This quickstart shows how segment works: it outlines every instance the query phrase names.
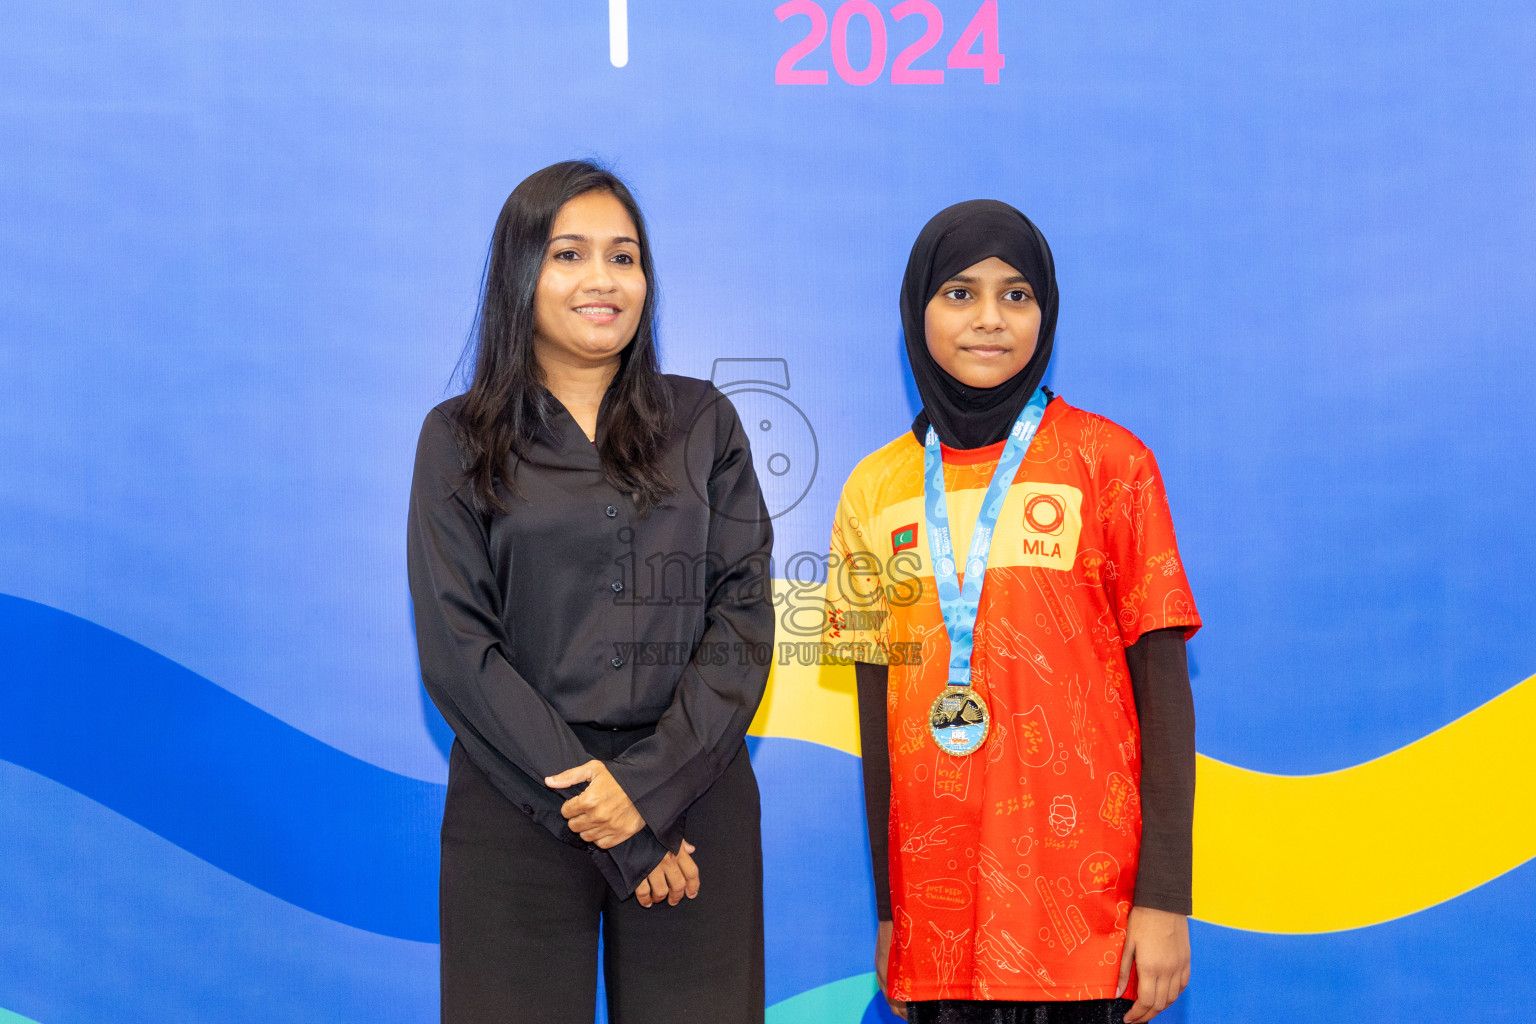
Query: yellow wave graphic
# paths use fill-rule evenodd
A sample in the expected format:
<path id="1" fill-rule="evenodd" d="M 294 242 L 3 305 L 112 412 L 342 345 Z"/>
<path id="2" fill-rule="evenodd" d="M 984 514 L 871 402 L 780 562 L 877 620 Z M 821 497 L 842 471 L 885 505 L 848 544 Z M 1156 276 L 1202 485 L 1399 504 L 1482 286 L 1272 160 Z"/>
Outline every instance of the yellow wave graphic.
<path id="1" fill-rule="evenodd" d="M 787 649 L 781 639 L 771 670 L 764 699 L 749 729 L 750 735 L 791 738 L 822 744 L 856 756 L 860 755 L 854 672 L 851 667 L 801 665 L 794 662 L 796 643 Z M 786 656 L 792 660 L 787 665 L 784 660 Z"/>
<path id="2" fill-rule="evenodd" d="M 1339 771 L 1307 776 L 1279 776 L 1246 770 L 1201 756 L 1198 766 L 1194 859 L 1196 912 L 1202 919 L 1231 927 L 1269 932 L 1312 933 L 1361 927 L 1411 914 L 1462 894 L 1522 864 L 1536 851 L 1536 682 L 1535 675 L 1459 719 L 1388 755 Z"/>
<path id="3" fill-rule="evenodd" d="M 1195 916 L 1223 926 L 1272 933 L 1316 933 L 1363 927 L 1411 914 L 1458 896 L 1522 864 L 1536 854 L 1536 679 L 1535 675 L 1459 719 L 1392 753 L 1339 771 L 1307 776 L 1273 776 L 1198 756 L 1194 848 Z M 766 698 L 751 728 L 752 734 L 805 740 L 859 755 L 855 686 L 851 666 L 817 665 L 812 646 L 780 636 Z M 780 602 L 792 601 L 788 587 L 780 586 Z"/>

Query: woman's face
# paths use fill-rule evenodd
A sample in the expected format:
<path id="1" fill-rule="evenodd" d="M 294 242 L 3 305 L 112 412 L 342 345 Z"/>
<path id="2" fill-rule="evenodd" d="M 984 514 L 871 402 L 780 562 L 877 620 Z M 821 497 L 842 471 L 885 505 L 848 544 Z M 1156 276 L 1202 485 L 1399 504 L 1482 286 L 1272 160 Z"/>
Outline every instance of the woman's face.
<path id="1" fill-rule="evenodd" d="M 1006 382 L 1023 369 L 1036 349 L 1042 313 L 1028 282 L 1016 269 L 994 256 L 969 267 L 948 279 L 925 307 L 924 328 L 928 350 L 940 367 L 962 383 L 975 388 L 990 388 Z"/>
<path id="2" fill-rule="evenodd" d="M 534 316 L 534 347 L 541 364 L 552 360 L 574 366 L 600 365 L 615 360 L 635 335 L 646 295 L 646 282 L 640 262 L 638 231 L 622 203 L 609 193 L 591 191 L 564 204 L 554 220 L 536 290 Z"/>

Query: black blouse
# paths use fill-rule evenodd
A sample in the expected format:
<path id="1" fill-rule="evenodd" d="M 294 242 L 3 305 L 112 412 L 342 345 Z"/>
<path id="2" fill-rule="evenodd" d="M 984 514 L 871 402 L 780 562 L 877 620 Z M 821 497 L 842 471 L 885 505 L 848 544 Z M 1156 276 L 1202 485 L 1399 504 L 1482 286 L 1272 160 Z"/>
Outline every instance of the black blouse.
<path id="1" fill-rule="evenodd" d="M 472 761 L 506 797 L 568 844 L 586 846 L 614 891 L 628 894 L 683 837 L 683 815 L 737 754 L 764 692 L 769 662 L 759 654 L 773 641 L 771 527 L 742 427 L 731 403 L 706 381 L 668 375 L 676 410 L 662 465 L 677 490 L 644 515 L 603 477 L 596 448 L 559 403 L 552 429 L 514 469 L 517 495 L 502 494 L 511 511 L 491 516 L 474 511 L 452 422 L 463 396 L 446 401 L 427 415 L 418 444 L 409 511 L 408 567 L 423 684 Z M 607 764 L 648 825 L 635 836 L 606 852 L 579 840 L 560 813 L 561 804 L 580 790 L 548 790 L 542 779 L 592 759 L 570 726 L 610 729 L 656 728 Z"/>

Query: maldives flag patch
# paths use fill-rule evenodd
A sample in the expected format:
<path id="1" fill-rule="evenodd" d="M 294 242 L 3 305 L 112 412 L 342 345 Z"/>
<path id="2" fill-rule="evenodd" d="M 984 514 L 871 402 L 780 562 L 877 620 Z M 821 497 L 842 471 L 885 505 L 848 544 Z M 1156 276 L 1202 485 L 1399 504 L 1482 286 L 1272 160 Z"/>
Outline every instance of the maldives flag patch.
<path id="1" fill-rule="evenodd" d="M 917 544 L 917 532 L 918 524 L 914 523 L 893 530 L 891 536 L 893 551 L 893 555 L 907 549 L 915 548 Z"/>

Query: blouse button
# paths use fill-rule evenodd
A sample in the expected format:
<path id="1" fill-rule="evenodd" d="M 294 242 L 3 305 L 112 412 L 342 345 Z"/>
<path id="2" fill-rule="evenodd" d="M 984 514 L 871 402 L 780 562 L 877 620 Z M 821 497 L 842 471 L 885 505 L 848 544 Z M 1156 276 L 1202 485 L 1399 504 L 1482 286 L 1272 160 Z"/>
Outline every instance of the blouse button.
<path id="1" fill-rule="evenodd" d="M 619 656 L 616 656 L 611 659 L 611 663 L 614 668 L 621 668 L 623 664 L 623 658 Z"/>
<path id="2" fill-rule="evenodd" d="M 615 593 L 622 592 L 623 588 L 623 585 L 621 581 L 615 581 L 611 584 L 611 588 Z"/>
<path id="3" fill-rule="evenodd" d="M 606 515 L 611 518 L 617 516 L 617 510 L 615 506 L 611 505 L 608 505 L 605 510 Z"/>

